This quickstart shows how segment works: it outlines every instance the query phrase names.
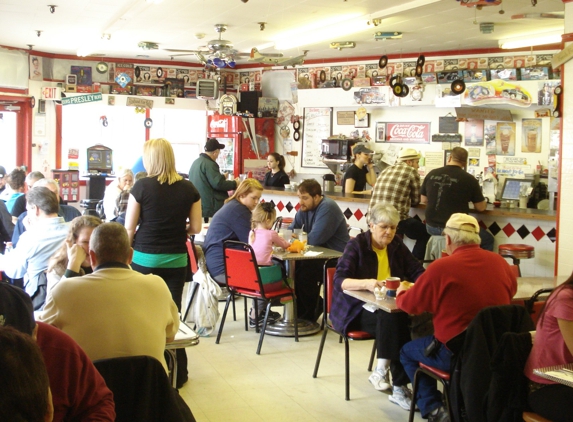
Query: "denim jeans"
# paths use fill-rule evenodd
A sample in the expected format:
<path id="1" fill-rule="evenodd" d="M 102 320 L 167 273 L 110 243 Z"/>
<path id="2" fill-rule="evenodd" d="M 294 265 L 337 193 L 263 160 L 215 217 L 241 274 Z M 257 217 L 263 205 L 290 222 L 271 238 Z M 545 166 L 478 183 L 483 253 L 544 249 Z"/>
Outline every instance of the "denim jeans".
<path id="1" fill-rule="evenodd" d="M 480 226 L 480 230 L 479 234 L 481 241 L 480 247 L 485 250 L 493 251 L 494 247 L 494 239 L 493 235 L 486 230 L 481 227 Z M 429 234 L 434 235 L 442 235 L 444 227 L 433 227 L 426 224 L 426 229 Z"/>
<path id="2" fill-rule="evenodd" d="M 400 355 L 400 360 L 404 368 L 412 383 L 414 380 L 414 375 L 419 366 L 420 362 L 447 372 L 450 372 L 450 364 L 452 352 L 441 343 L 439 347 L 431 356 L 427 357 L 423 354 L 426 348 L 434 338 L 433 336 L 426 336 L 409 342 L 402 347 Z M 419 381 L 416 399 L 416 403 L 420 409 L 422 415 L 425 419 L 428 414 L 442 405 L 442 397 L 440 392 L 437 388 L 435 379 L 422 375 Z"/>

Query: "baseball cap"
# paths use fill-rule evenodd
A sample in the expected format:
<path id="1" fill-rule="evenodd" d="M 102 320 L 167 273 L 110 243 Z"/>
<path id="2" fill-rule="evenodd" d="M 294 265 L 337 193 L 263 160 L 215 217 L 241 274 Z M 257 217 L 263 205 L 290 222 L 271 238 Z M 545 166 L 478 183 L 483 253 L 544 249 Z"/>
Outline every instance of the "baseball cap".
<path id="1" fill-rule="evenodd" d="M 353 149 L 353 154 L 357 154 L 361 153 L 372 154 L 375 152 L 364 145 L 362 144 L 357 144 Z"/>
<path id="2" fill-rule="evenodd" d="M 449 219 L 446 224 L 446 228 L 474 233 L 479 233 L 480 228 L 478 223 L 476 219 L 468 214 L 460 213 L 453 213 Z"/>
<path id="3" fill-rule="evenodd" d="M 27 334 L 32 335 L 35 325 L 34 313 L 32 301 L 29 295 L 21 289 L 6 282 L 0 282 L 0 325 L 13 327 L 19 331 Z"/>
<path id="4" fill-rule="evenodd" d="M 219 143 L 217 139 L 213 138 L 208 138 L 204 148 L 206 152 L 211 152 L 215 151 L 219 149 L 224 149 L 225 147 L 223 144 Z"/>
<path id="5" fill-rule="evenodd" d="M 6 171 L 4 167 L 2 166 L 0 166 L 0 178 L 4 178 L 6 175 Z"/>
<path id="6" fill-rule="evenodd" d="M 398 159 L 401 161 L 403 161 L 419 159 L 420 157 L 419 153 L 414 149 L 412 148 L 405 148 L 400 151 Z"/>

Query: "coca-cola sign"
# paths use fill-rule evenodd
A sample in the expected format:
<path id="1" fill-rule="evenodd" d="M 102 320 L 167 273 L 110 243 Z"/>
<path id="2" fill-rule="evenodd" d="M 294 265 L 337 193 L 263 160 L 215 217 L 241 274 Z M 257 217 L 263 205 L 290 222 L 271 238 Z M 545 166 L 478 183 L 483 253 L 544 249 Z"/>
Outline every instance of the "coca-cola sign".
<path id="1" fill-rule="evenodd" d="M 430 123 L 386 123 L 386 142 L 399 143 L 430 143 Z"/>

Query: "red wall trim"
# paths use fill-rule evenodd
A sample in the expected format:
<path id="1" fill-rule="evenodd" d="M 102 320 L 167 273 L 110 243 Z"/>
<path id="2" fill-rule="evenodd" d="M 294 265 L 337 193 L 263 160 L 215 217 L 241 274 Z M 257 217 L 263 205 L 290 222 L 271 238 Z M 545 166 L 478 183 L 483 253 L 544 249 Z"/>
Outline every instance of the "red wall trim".
<path id="1" fill-rule="evenodd" d="M 569 42 L 573 41 L 573 33 L 562 34 L 562 41 L 565 42 Z"/>

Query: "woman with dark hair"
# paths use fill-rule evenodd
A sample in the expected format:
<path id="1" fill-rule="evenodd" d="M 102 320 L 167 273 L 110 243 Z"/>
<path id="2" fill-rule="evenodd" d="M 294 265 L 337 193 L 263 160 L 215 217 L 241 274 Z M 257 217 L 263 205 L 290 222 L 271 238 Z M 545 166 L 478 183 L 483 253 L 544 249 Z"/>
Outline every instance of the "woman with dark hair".
<path id="1" fill-rule="evenodd" d="M 344 175 L 342 183 L 343 192 L 348 193 L 366 193 L 370 194 L 372 190 L 366 190 L 366 183 L 373 187 L 376 181 L 376 176 L 371 159 L 373 151 L 362 144 L 358 144 L 353 149 L 353 160 L 354 164 L 350 166 Z"/>
<path id="2" fill-rule="evenodd" d="M 201 198 L 195 186 L 177 173 L 174 154 L 171 144 L 165 138 L 148 140 L 143 147 L 143 161 L 148 176 L 141 179 L 132 187 L 126 212 L 125 226 L 134 249 L 132 264 L 133 269 L 143 274 L 154 274 L 160 276 L 165 281 L 178 308 L 181 312 L 181 302 L 189 261 L 187 246 L 188 235 L 197 234 L 201 229 Z M 187 380 L 187 357 L 184 349 L 177 349 L 178 372 L 177 377 L 177 388 L 181 387 Z"/>
<path id="3" fill-rule="evenodd" d="M 573 273 L 562 285 L 556 288 L 548 298 L 537 323 L 537 330 L 534 337 L 533 346 L 525 367 L 524 373 L 530 379 L 528 402 L 533 411 L 544 417 L 556 422 L 563 422 L 570 421 L 573 413 L 573 388 L 560 384 L 533 374 L 534 369 L 558 365 L 573 363 Z"/>
<path id="4" fill-rule="evenodd" d="M 267 165 L 270 171 L 265 174 L 263 185 L 265 186 L 282 187 L 284 188 L 284 185 L 290 183 L 289 177 L 284 170 L 285 164 L 285 160 L 283 156 L 275 152 L 268 154 Z"/>
<path id="5" fill-rule="evenodd" d="M 44 422 L 53 420 L 53 412 L 52 397 L 50 392 L 48 375 L 40 349 L 31 336 L 20 332 L 12 327 L 0 325 L 0 420 L 8 421 Z"/>

